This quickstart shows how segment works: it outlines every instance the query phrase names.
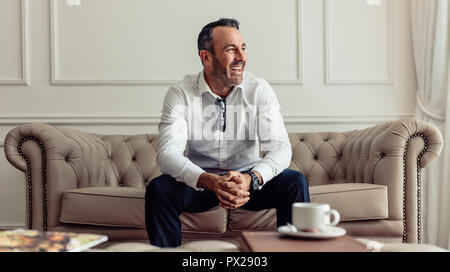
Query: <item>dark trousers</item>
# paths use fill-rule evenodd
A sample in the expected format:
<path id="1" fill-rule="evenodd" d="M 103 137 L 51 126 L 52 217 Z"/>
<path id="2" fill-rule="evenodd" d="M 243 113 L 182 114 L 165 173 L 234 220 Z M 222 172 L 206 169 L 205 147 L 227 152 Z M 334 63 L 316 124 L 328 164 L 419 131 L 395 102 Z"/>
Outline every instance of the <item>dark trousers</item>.
<path id="1" fill-rule="evenodd" d="M 206 190 L 198 191 L 188 186 L 184 183 L 178 182 L 169 175 L 164 174 L 150 181 L 146 189 L 145 202 L 145 219 L 148 236 L 151 244 L 161 247 L 175 247 L 181 245 L 181 224 L 179 217 L 182 212 L 196 213 L 203 212 L 217 206 L 219 202 L 216 196 L 212 191 Z M 302 173 L 291 169 L 287 169 L 268 182 L 259 190 L 251 193 L 250 199 L 242 208 L 248 210 L 255 211 L 272 208 L 276 208 L 277 226 L 285 225 L 287 222 L 291 223 L 292 209 L 291 207 L 293 202 L 310 202 L 308 182 Z"/>

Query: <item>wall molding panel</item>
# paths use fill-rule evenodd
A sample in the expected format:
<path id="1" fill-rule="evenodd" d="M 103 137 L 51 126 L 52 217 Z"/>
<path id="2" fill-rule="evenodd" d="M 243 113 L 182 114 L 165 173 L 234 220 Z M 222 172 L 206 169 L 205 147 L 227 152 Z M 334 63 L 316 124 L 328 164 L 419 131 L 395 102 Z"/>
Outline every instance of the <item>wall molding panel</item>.
<path id="1" fill-rule="evenodd" d="M 295 79 L 287 80 L 279 80 L 275 79 L 275 80 L 268 79 L 268 83 L 275 85 L 298 85 L 303 86 L 303 0 L 295 0 L 296 6 L 296 30 L 296 52 L 297 70 Z"/>
<path id="2" fill-rule="evenodd" d="M 65 78 L 60 76 L 58 72 L 60 70 L 59 57 L 60 50 L 57 44 L 58 42 L 58 34 L 59 18 L 57 12 L 58 6 L 60 1 L 56 0 L 50 0 L 50 35 L 51 57 L 51 83 L 54 85 L 71 85 L 82 86 L 105 85 L 115 85 L 119 86 L 136 85 L 170 85 L 174 84 L 181 79 L 158 80 L 150 79 L 81 79 Z"/>
<path id="3" fill-rule="evenodd" d="M 30 86 L 30 62 L 29 55 L 30 49 L 29 40 L 29 0 L 20 0 L 20 7 L 21 29 L 21 70 L 22 76 L 18 79 L 13 78 L 9 79 L 0 79 L 0 85 L 23 85 Z"/>
<path id="4" fill-rule="evenodd" d="M 175 84 L 181 80 L 181 78 L 176 78 L 164 80 L 158 79 L 148 79 L 118 78 L 96 78 L 92 79 L 82 78 L 77 78 L 69 76 L 62 76 L 60 72 L 62 68 L 60 63 L 62 58 L 60 45 L 58 43 L 60 38 L 58 32 L 60 27 L 61 19 L 58 14 L 58 8 L 61 2 L 57 0 L 50 0 L 50 22 L 51 66 L 51 83 L 54 85 L 75 85 L 79 86 L 112 85 L 122 86 L 133 85 L 156 85 L 154 86 L 162 85 L 166 86 Z M 292 0 L 295 6 L 294 10 L 296 35 L 295 41 L 296 43 L 295 49 L 296 49 L 295 55 L 296 65 L 295 77 L 291 79 L 286 79 L 268 78 L 267 80 L 270 84 L 277 85 L 303 85 L 303 76 L 302 53 L 303 49 L 302 42 L 302 12 L 303 0 Z M 190 70 L 191 72 L 195 72 L 197 70 Z"/>
<path id="5" fill-rule="evenodd" d="M 324 39 L 325 75 L 325 84 L 332 85 L 393 85 L 394 81 L 393 76 L 393 42 L 392 19 L 393 1 L 385 0 L 381 0 L 382 5 L 378 6 L 370 6 L 359 0 L 324 0 Z M 350 72 L 353 75 L 335 76 L 338 72 L 334 70 L 336 64 L 334 60 L 337 56 L 333 54 L 332 50 L 334 46 L 332 36 L 337 34 L 333 33 L 332 14 L 333 5 L 340 5 L 338 1 L 345 2 L 340 4 L 341 6 L 346 5 L 347 9 L 351 1 L 356 4 L 367 5 L 364 9 L 372 9 L 376 11 L 383 8 L 387 16 L 384 22 L 386 24 L 385 35 L 385 41 L 386 51 L 384 55 L 380 56 L 372 55 L 373 59 L 384 59 L 385 73 L 383 76 L 375 75 L 366 75 L 359 78 L 354 76 L 358 70 L 362 70 L 372 64 L 367 62 L 362 64 L 357 65 L 359 59 L 355 58 L 336 63 L 339 68 L 355 66 L 356 68 Z M 351 41 L 345 41 L 346 45 L 353 46 Z M 352 35 L 356 37 L 368 38 L 363 35 Z M 371 52 L 367 51 L 367 54 L 363 57 L 369 57 Z M 367 36 L 371 36 L 370 30 L 367 30 Z M 339 54 L 345 54 L 345 51 L 340 51 Z M 373 23 L 363 22 L 369 24 L 375 24 Z M 361 43 L 361 47 L 365 46 Z M 356 50 L 351 51 L 356 53 Z M 348 38 L 348 33 L 346 37 Z M 343 47 L 341 43 L 341 48 Z"/>

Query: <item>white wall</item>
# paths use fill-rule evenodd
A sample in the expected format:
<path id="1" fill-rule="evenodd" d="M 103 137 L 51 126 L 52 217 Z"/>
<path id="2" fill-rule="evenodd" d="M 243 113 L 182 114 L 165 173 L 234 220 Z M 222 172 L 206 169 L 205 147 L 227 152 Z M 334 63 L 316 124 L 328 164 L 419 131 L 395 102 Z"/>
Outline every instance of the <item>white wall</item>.
<path id="1" fill-rule="evenodd" d="M 241 21 L 241 32 L 247 44 L 248 61 L 247 69 L 256 75 L 266 79 L 272 84 L 278 96 L 288 131 L 321 131 L 354 129 L 412 115 L 416 88 L 410 41 L 409 0 L 380 0 L 380 5 L 370 6 L 366 3 L 378 0 L 245 0 L 198 0 L 194 1 L 170 0 L 81 0 L 81 6 L 68 6 L 65 0 L 0 0 L 0 149 L 7 131 L 25 122 L 42 122 L 100 133 L 155 133 L 163 98 L 169 85 L 179 80 L 186 74 L 197 73 L 201 68 L 196 47 L 197 36 L 202 26 L 221 17 L 235 17 Z M 25 226 L 25 187 L 23 174 L 8 164 L 1 150 L 0 161 L 0 228 Z"/>

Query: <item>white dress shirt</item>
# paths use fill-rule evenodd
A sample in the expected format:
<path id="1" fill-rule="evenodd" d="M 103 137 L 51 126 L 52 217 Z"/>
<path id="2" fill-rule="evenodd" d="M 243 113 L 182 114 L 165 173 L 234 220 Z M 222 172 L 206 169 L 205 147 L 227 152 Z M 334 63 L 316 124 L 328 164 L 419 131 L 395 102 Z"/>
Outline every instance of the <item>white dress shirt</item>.
<path id="1" fill-rule="evenodd" d="M 220 174 L 230 170 L 245 171 L 251 169 L 258 171 L 265 183 L 280 173 L 289 166 L 292 154 L 290 142 L 283 121 L 280 111 L 280 107 L 273 89 L 265 80 L 258 78 L 248 72 L 244 72 L 242 83 L 234 87 L 223 103 L 218 101 L 220 97 L 212 92 L 205 80 L 203 71 L 195 75 L 188 75 L 178 84 L 169 88 L 164 100 L 161 120 L 159 124 L 159 136 L 157 148 L 157 163 L 163 173 L 167 174 L 197 190 L 197 182 L 200 175 L 204 172 Z M 260 158 L 260 150 L 263 156 Z M 224 108 L 226 110 L 224 119 Z"/>

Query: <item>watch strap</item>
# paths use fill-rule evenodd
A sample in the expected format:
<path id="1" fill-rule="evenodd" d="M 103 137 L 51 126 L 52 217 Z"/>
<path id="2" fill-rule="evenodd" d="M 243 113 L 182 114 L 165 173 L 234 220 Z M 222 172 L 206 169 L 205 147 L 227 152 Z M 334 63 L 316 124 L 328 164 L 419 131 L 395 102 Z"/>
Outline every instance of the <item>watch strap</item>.
<path id="1" fill-rule="evenodd" d="M 250 188 L 250 192 L 252 192 L 260 189 L 261 186 L 260 185 L 259 180 L 255 173 L 252 170 L 245 172 L 250 175 L 251 179 Z"/>

